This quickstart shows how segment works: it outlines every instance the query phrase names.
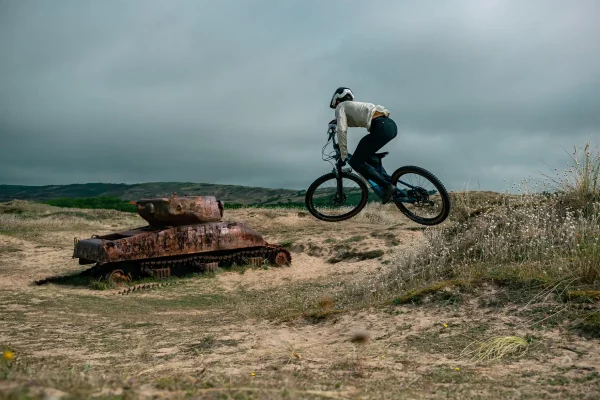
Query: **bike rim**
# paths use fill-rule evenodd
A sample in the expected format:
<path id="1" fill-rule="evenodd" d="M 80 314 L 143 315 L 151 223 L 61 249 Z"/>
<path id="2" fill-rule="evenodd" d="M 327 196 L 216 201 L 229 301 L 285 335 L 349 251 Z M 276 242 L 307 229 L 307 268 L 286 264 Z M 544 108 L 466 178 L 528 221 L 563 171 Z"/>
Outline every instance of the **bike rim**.
<path id="1" fill-rule="evenodd" d="M 445 212 L 446 204 L 442 195 L 445 189 L 434 181 L 416 172 L 405 172 L 400 175 L 395 183 L 393 182 L 398 190 L 404 191 L 408 196 L 396 193 L 396 206 L 403 207 L 407 213 L 419 220 L 426 221 L 433 221 L 438 219 Z"/>
<path id="2" fill-rule="evenodd" d="M 342 219 L 352 214 L 361 204 L 364 200 L 363 188 L 354 180 L 345 176 L 341 177 L 342 194 L 340 198 L 337 188 L 337 178 L 333 175 L 318 185 L 313 192 L 310 201 L 312 210 L 323 218 Z"/>

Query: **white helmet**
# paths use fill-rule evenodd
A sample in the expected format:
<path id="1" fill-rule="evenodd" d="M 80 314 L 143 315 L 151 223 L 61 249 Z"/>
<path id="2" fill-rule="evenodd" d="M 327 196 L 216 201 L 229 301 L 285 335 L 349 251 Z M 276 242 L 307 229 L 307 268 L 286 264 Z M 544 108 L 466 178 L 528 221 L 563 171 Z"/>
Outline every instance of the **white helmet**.
<path id="1" fill-rule="evenodd" d="M 343 101 L 354 100 L 354 96 L 352 92 L 349 88 L 343 87 L 339 87 L 334 93 L 330 102 L 330 108 L 335 109 L 337 105 L 337 100 Z"/>

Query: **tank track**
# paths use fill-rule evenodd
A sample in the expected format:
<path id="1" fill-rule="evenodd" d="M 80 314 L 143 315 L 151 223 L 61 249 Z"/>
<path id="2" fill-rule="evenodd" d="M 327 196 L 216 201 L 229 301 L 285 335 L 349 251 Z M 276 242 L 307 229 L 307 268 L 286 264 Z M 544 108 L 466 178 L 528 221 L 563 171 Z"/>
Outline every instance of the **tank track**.
<path id="1" fill-rule="evenodd" d="M 242 265 L 247 263 L 249 258 L 262 258 L 273 264 L 279 264 L 276 259 L 278 253 L 284 253 L 287 258 L 287 263 L 291 263 L 291 255 L 288 250 L 280 246 L 268 246 L 266 247 L 251 249 L 243 249 L 225 252 L 219 255 L 209 254 L 199 254 L 187 256 L 173 257 L 157 260 L 142 261 L 140 264 L 142 270 L 183 267 L 198 267 L 204 264 L 218 263 L 220 265 L 229 265 L 234 264 Z"/>
<path id="2" fill-rule="evenodd" d="M 222 252 L 218 254 L 206 254 L 202 253 L 194 255 L 169 257 L 158 260 L 150 260 L 133 263 L 123 263 L 97 264 L 81 272 L 78 276 L 102 276 L 116 269 L 120 269 L 123 264 L 127 270 L 132 270 L 137 275 L 142 275 L 146 274 L 152 276 L 152 271 L 164 269 L 174 270 L 183 269 L 201 272 L 210 272 L 210 264 L 225 265 L 230 265 L 234 264 L 242 265 L 247 264 L 249 259 L 254 258 L 261 258 L 272 264 L 283 265 L 291 263 L 292 259 L 290 252 L 282 246 L 268 245 L 258 248 L 233 250 Z M 38 285 L 57 282 L 70 277 L 66 275 L 46 278 L 35 282 Z M 285 255 L 285 262 L 282 263 L 281 252 Z"/>
<path id="3" fill-rule="evenodd" d="M 156 288 L 163 287 L 171 286 L 175 284 L 175 282 L 151 282 L 151 283 L 135 285 L 122 290 L 115 293 L 115 295 L 128 295 L 128 294 L 145 290 L 148 290 Z"/>

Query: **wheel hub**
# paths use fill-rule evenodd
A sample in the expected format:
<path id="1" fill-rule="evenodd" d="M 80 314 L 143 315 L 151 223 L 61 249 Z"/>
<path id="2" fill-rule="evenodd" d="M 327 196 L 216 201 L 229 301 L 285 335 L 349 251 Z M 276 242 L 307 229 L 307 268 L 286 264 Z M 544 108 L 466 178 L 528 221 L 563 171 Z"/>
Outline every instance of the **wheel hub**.
<path id="1" fill-rule="evenodd" d="M 344 204 L 347 198 L 348 197 L 344 194 L 341 195 L 337 194 L 332 198 L 331 204 L 335 206 L 340 206 Z"/>

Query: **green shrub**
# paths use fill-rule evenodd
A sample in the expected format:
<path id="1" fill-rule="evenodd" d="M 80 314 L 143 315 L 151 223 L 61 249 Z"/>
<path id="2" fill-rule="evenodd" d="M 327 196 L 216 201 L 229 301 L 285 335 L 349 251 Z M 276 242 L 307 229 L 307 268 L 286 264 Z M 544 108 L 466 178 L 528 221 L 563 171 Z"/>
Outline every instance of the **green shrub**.
<path id="1" fill-rule="evenodd" d="M 58 207 L 89 209 L 109 209 L 132 213 L 137 212 L 135 206 L 128 201 L 116 197 L 104 196 L 97 196 L 99 197 L 75 198 L 61 198 L 49 200 L 43 203 Z"/>

